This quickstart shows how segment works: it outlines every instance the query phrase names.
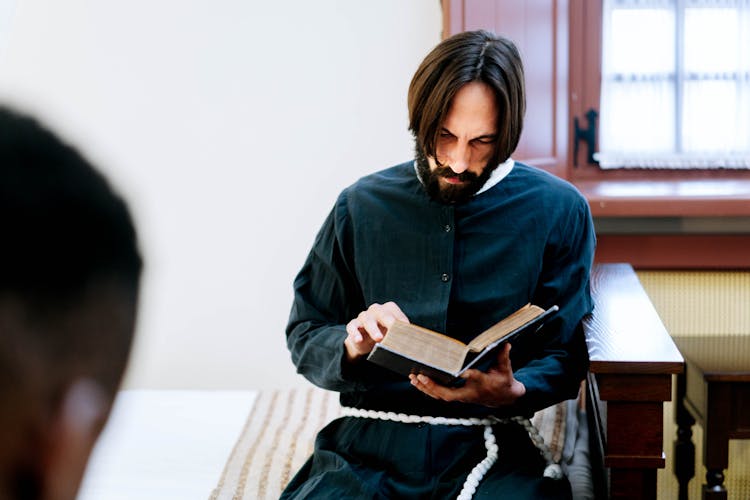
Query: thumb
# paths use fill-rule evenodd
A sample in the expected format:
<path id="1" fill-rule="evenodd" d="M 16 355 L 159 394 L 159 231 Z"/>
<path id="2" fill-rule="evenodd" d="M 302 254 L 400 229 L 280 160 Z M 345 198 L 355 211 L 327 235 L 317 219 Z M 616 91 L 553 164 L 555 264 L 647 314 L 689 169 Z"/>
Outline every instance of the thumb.
<path id="1" fill-rule="evenodd" d="M 499 350 L 497 361 L 497 370 L 503 372 L 508 371 L 512 371 L 512 369 L 509 355 L 512 347 L 510 343 L 506 343 L 500 351 Z"/>

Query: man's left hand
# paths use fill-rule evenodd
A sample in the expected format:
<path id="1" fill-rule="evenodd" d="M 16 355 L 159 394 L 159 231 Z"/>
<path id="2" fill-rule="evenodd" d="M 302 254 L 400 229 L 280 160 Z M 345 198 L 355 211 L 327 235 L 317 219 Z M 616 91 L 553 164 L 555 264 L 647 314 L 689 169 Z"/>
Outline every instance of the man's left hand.
<path id="1" fill-rule="evenodd" d="M 422 374 L 409 376 L 413 386 L 424 393 L 436 399 L 478 404 L 490 407 L 498 407 L 512 404 L 525 393 L 526 389 L 522 383 L 514 378 L 509 355 L 511 346 L 507 344 L 498 355 L 497 365 L 486 372 L 472 369 L 466 371 L 462 376 L 465 380 L 465 384 L 458 388 L 447 387 L 439 384 Z"/>

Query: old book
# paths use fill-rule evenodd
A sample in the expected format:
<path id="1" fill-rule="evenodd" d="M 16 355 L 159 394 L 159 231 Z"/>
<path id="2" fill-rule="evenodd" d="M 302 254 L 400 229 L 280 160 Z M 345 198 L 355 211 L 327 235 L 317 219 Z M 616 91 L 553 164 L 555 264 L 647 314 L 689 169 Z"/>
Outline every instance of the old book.
<path id="1" fill-rule="evenodd" d="M 551 315 L 559 309 L 555 305 L 546 310 L 536 305 L 528 304 L 518 310 L 478 335 L 467 344 L 450 337 L 416 325 L 398 321 L 388 329 L 382 341 L 376 344 L 367 359 L 372 362 L 402 374 L 421 373 L 444 385 L 459 385 L 462 381 L 461 376 L 467 369 L 474 368 L 486 371 L 495 361 L 497 352 L 503 344 L 525 334 L 536 332 Z"/>

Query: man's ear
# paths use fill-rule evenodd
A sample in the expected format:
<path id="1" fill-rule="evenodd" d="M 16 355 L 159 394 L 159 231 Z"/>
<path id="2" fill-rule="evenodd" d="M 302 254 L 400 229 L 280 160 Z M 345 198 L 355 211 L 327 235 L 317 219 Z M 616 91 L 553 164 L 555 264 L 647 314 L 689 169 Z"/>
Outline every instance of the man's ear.
<path id="1" fill-rule="evenodd" d="M 45 454 L 43 460 L 43 498 L 50 500 L 75 499 L 91 450 L 105 423 L 110 409 L 111 402 L 105 391 L 94 381 L 84 378 L 79 378 L 69 385 L 53 417 L 47 436 Z"/>

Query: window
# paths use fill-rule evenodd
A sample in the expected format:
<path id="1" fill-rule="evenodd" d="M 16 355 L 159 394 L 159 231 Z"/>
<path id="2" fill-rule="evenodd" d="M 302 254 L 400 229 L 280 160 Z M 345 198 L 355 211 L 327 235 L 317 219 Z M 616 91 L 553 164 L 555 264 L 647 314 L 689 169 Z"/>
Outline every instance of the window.
<path id="1" fill-rule="evenodd" d="M 750 169 L 750 0 L 604 0 L 602 5 L 601 96 L 598 162 L 602 169 L 627 168 L 685 169 Z"/>
<path id="2" fill-rule="evenodd" d="M 737 22 L 746 23 L 750 0 L 623 0 L 554 0 L 519 2 L 504 0 L 443 0 L 444 36 L 468 29 L 488 28 L 515 40 L 525 58 L 527 109 L 523 140 L 513 157 L 571 180 L 587 198 L 596 220 L 607 225 L 597 227 L 597 260 L 601 262 L 630 262 L 638 268 L 749 268 L 750 235 L 746 229 L 750 210 L 750 168 L 718 168 L 691 158 L 687 168 L 648 165 L 644 156 L 636 157 L 637 168 L 603 168 L 586 160 L 589 155 L 599 149 L 601 124 L 593 110 L 599 110 L 602 86 L 603 4 L 612 5 L 626 17 L 640 9 L 643 16 L 665 16 L 648 27 L 645 21 L 630 19 L 628 40 L 620 44 L 620 51 L 641 47 L 641 54 L 654 59 L 653 50 L 673 60 L 671 64 L 650 62 L 651 67 L 636 64 L 630 56 L 617 62 L 630 65 L 629 73 L 623 70 L 621 80 L 652 83 L 659 80 L 673 85 L 668 102 L 673 106 L 703 82 L 726 89 L 728 80 L 747 87 L 749 68 L 732 72 L 724 69 L 728 54 L 704 56 L 718 44 L 707 33 L 717 33 L 715 24 L 723 24 L 718 39 L 750 36 L 750 27 L 746 24 L 729 31 L 724 9 L 735 9 Z M 626 144 L 651 144 L 650 156 L 660 149 L 653 144 L 671 144 L 664 154 L 720 152 L 715 143 L 723 138 L 727 129 L 701 128 L 704 121 L 713 124 L 724 118 L 732 106 L 698 98 L 700 120 L 673 114 L 657 139 L 643 133 Z M 633 130 L 654 125 L 642 112 L 632 114 Z M 738 50 L 750 50 L 747 37 L 729 45 Z M 591 152 L 582 141 L 575 147 L 577 136 L 593 137 Z M 681 51 L 697 46 L 696 60 L 686 58 Z M 613 121 L 615 133 L 627 124 L 625 118 Z M 750 53 L 740 53 L 741 62 L 750 63 Z M 735 133 L 737 139 L 750 139 L 749 132 Z M 748 106 L 746 94 L 734 104 Z M 606 128 L 610 111 L 605 108 L 602 112 Z M 663 26 L 665 17 L 673 20 L 672 28 Z M 714 11 L 719 19 L 703 22 Z M 657 39 L 649 44 L 640 42 L 642 37 Z M 693 126 L 699 131 L 697 140 L 692 139 Z M 729 93 L 722 89 L 718 98 L 727 98 Z M 678 39 L 686 39 L 686 44 L 679 50 Z M 714 226 L 719 219 L 728 221 L 726 225 Z M 680 139 L 682 149 L 672 148 Z M 683 70 L 675 68 L 680 60 Z M 660 106 L 668 103 L 653 101 Z"/>

